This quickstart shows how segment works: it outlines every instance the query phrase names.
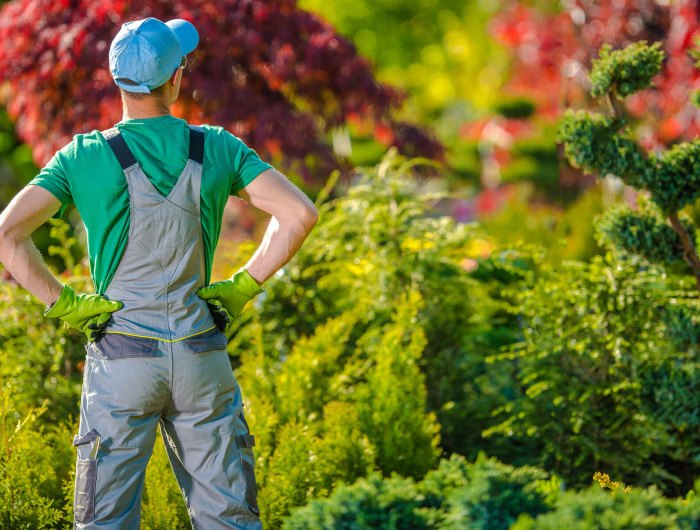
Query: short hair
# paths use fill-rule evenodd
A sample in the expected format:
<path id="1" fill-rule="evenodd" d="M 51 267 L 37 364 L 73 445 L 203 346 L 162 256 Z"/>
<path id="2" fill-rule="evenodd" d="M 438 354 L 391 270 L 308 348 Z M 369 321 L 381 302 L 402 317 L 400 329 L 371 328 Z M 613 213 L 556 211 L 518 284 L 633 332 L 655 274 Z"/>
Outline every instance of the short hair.
<path id="1" fill-rule="evenodd" d="M 127 91 L 121 88 L 120 89 L 122 93 L 135 100 L 142 100 L 151 97 L 161 98 L 164 96 L 165 86 L 167 82 L 151 90 L 150 93 L 134 92 Z M 121 83 L 131 86 L 135 86 L 140 85 L 129 78 L 118 78 L 117 80 Z"/>

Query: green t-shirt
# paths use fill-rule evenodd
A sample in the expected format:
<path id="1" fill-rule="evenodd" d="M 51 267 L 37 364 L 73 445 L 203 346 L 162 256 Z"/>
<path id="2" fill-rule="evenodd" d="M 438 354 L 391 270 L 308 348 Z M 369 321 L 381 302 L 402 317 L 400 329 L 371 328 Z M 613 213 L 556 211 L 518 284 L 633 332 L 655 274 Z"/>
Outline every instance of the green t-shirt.
<path id="1" fill-rule="evenodd" d="M 60 218 L 71 203 L 75 205 L 86 227 L 91 274 L 97 294 L 104 294 L 115 273 L 128 241 L 129 225 L 129 194 L 124 174 L 115 156 L 99 131 L 93 131 L 87 134 L 79 134 L 56 154 L 30 183 L 45 188 L 61 201 L 61 208 L 53 217 Z M 213 259 L 221 229 L 223 212 L 229 195 L 235 195 L 270 166 L 259 158 L 255 151 L 221 127 L 201 125 L 205 132 L 205 143 L 201 195 L 201 219 L 205 259 L 206 283 L 209 285 Z M 186 164 L 189 148 L 189 130 L 187 121 L 168 115 L 153 118 L 122 121 L 116 125 L 146 175 L 164 197 L 170 192 Z"/>

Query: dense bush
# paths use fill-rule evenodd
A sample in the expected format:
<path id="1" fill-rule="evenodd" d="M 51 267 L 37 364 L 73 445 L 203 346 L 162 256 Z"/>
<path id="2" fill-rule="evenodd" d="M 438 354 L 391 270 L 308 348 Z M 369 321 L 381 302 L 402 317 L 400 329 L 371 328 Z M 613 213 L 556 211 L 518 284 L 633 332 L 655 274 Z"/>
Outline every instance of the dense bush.
<path id="1" fill-rule="evenodd" d="M 19 529 L 59 528 L 67 526 L 69 509 L 72 514 L 72 506 L 65 506 L 63 492 L 64 480 L 69 474 L 72 453 L 70 431 L 61 426 L 45 426 L 39 421 L 48 409 L 48 402 L 29 411 L 18 419 L 14 419 L 16 410 L 12 407 L 10 398 L 4 391 L 0 392 L 0 528 Z"/>
<path id="2" fill-rule="evenodd" d="M 348 338 L 359 326 L 366 313 L 366 306 L 360 306 L 319 326 L 312 336 L 300 339 L 284 362 L 264 362 L 260 354 L 244 355 L 239 381 L 250 404 L 249 415 L 252 432 L 262 431 L 261 443 L 265 447 L 257 453 L 261 511 L 265 522 L 275 529 L 291 507 L 302 505 L 311 497 L 330 494 L 338 481 L 351 482 L 376 468 L 385 473 L 397 472 L 406 475 L 421 476 L 432 468 L 437 458 L 437 424 L 432 414 L 426 414 L 426 393 L 418 363 L 425 344 L 424 331 L 414 323 L 422 301 L 414 291 L 396 300 L 396 311 L 390 322 L 376 328 L 371 327 L 348 348 Z"/>
<path id="3" fill-rule="evenodd" d="M 676 349 L 667 337 L 666 312 L 680 301 L 692 305 L 692 291 L 683 288 L 683 282 L 646 263 L 615 260 L 610 254 L 587 263 L 568 262 L 555 269 L 543 270 L 535 286 L 517 293 L 518 305 L 524 320 L 524 340 L 494 358 L 507 367 L 517 361 L 517 378 L 525 393 L 498 411 L 504 422 L 486 433 L 505 435 L 518 434 L 535 438 L 543 444 L 542 460 L 533 462 L 562 475 L 574 486 L 585 485 L 594 471 L 605 469 L 633 484 L 658 483 L 662 488 L 675 493 L 686 491 L 699 474 L 700 420 L 696 414 L 697 398 L 685 395 L 699 384 L 697 354 Z"/>
<path id="4" fill-rule="evenodd" d="M 679 499 L 669 499 L 662 496 L 656 488 L 652 487 L 646 490 L 634 489 L 626 493 L 611 494 L 596 487 L 592 487 L 586 490 L 575 492 L 567 492 L 561 496 L 556 505 L 556 509 L 535 519 L 525 516 L 516 524 L 510 530 L 560 530 L 564 528 L 571 530 L 625 530 L 629 529 L 642 530 L 697 530 L 700 526 L 700 502 L 695 498 L 689 502 Z"/>
<path id="5" fill-rule="evenodd" d="M 454 456 L 449 460 L 442 460 L 437 469 L 428 473 L 423 481 L 417 482 L 398 476 L 385 479 L 375 475 L 349 486 L 340 486 L 329 499 L 311 501 L 307 506 L 297 510 L 285 522 L 284 530 L 324 530 L 407 529 L 444 529 L 507 530 L 522 512 L 536 515 L 549 511 L 558 491 L 558 482 L 536 468 L 513 468 L 488 458 L 481 454 L 473 464 L 468 464 L 463 458 Z"/>
<path id="6" fill-rule="evenodd" d="M 695 530 L 700 527 L 700 503 L 692 490 L 685 499 L 664 498 L 655 487 L 644 490 L 622 487 L 617 483 L 599 481 L 611 492 L 596 485 L 581 491 L 563 491 L 557 478 L 548 476 L 544 471 L 530 467 L 514 468 L 487 458 L 482 454 L 471 464 L 458 457 L 441 461 L 437 469 L 428 473 L 423 481 L 417 482 L 400 477 L 382 478 L 375 475 L 349 486 L 342 485 L 327 499 L 311 501 L 306 507 L 295 510 L 285 523 L 284 530 L 370 530 L 375 529 L 510 530 L 593 530 L 653 529 Z"/>
<path id="7" fill-rule="evenodd" d="M 265 352 L 265 360 L 256 359 L 254 365 L 259 366 L 287 359 L 301 336 L 319 335 L 318 325 L 353 311 L 360 313 L 344 326 L 350 335 L 332 343 L 334 354 L 323 344 L 325 370 L 338 370 L 333 361 L 358 363 L 356 378 L 373 365 L 356 359 L 359 353 L 374 342 L 404 296 L 411 291 L 422 301 L 412 325 L 424 329 L 426 344 L 416 362 L 425 376 L 429 409 L 436 413 L 441 427 L 442 447 L 449 452 L 456 451 L 473 457 L 484 447 L 480 432 L 493 424 L 489 411 L 505 403 L 511 381 L 508 374 L 490 373 L 484 360 L 502 345 L 517 340 L 504 302 L 490 295 L 496 287 L 470 277 L 466 262 L 491 248 L 475 224 L 459 224 L 449 217 L 436 215 L 432 205 L 445 194 L 421 190 L 419 181 L 411 176 L 410 169 L 415 162 L 390 154 L 381 165 L 363 172 L 351 188 L 339 198 L 319 205 L 320 220 L 299 253 L 269 285 L 266 299 L 260 299 L 259 321 L 255 327 L 250 322 L 253 312 L 240 320 L 237 334 L 230 345 L 230 351 L 245 356 L 257 355 L 259 349 Z M 254 385 L 247 393 L 262 393 L 260 376 L 256 373 Z M 295 381 L 304 376 L 300 368 L 290 380 Z M 321 388 L 317 379 L 308 383 L 308 388 Z M 268 384 L 265 391 L 275 388 L 284 396 L 280 386 Z M 313 401 L 316 392 L 306 398 Z"/>
<path id="8" fill-rule="evenodd" d="M 10 402 L 16 408 L 12 414 L 16 419 L 42 404 L 45 399 L 50 399 L 50 405 L 43 415 L 43 421 L 53 423 L 77 416 L 82 376 L 81 371 L 85 354 L 84 346 L 85 336 L 65 327 L 58 319 L 48 320 L 43 316 L 44 306 L 26 291 L 3 281 L 0 285 L 0 352 L 2 359 L 0 363 L 0 391 L 9 396 Z M 77 289 L 85 288 L 85 281 L 80 279 L 70 283 Z"/>

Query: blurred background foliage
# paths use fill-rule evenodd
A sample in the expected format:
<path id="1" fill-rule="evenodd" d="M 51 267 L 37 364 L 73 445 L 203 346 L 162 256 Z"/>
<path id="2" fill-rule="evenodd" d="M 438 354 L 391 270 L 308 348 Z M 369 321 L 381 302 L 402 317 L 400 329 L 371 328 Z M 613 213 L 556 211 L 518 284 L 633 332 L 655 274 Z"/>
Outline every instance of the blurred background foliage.
<path id="1" fill-rule="evenodd" d="M 674 213 L 694 242 L 700 215 L 693 183 L 694 150 L 699 122 L 690 98 L 697 75 L 690 52 L 698 32 L 697 8 L 691 0 L 557 1 L 438 0 L 357 2 L 302 0 L 296 7 L 328 21 L 333 31 L 352 42 L 384 89 L 406 91 L 403 107 L 393 109 L 392 124 L 350 113 L 313 140 L 328 145 L 347 166 L 307 180 L 291 174 L 317 204 L 321 218 L 298 255 L 266 283 L 266 290 L 234 323 L 228 349 L 255 439 L 260 509 L 267 529 L 436 528 L 450 529 L 621 528 L 697 529 L 700 524 L 700 320 L 696 286 L 669 215 Z M 3 272 L 0 299 L 0 528 L 64 528 L 70 526 L 74 452 L 69 443 L 76 428 L 84 355 L 83 336 L 42 317 L 43 307 Z M 674 204 L 682 209 L 661 212 L 638 179 L 624 179 L 628 152 L 589 148 L 595 119 L 573 120 L 565 108 L 612 116 L 605 96 L 593 98 L 588 73 L 604 42 L 616 49 L 641 40 L 658 43 L 664 55 L 651 86 L 617 102 L 617 110 L 628 128 L 619 142 L 620 130 L 608 124 L 601 130 L 620 147 L 635 147 L 639 160 L 666 160 L 659 179 L 672 178 L 674 187 L 656 187 L 664 194 L 694 188 Z M 92 290 L 85 254 L 84 228 L 75 210 L 65 221 L 52 221 L 33 235 L 46 260 L 60 278 L 85 293 Z M 147 470 L 142 527 L 153 529 L 188 527 L 187 514 L 160 441 Z M 226 278 L 251 256 L 267 224 L 261 213 L 232 199 L 215 261 L 213 280 Z M 0 201 L 3 207 L 36 172 L 34 149 L 17 138 L 15 121 L 0 111 Z M 445 149 L 444 161 L 410 158 L 393 147 L 395 128 L 406 121 L 433 133 Z M 347 47 L 338 61 L 349 61 L 354 52 Z M 572 154 L 588 157 L 581 169 Z"/>
<path id="2" fill-rule="evenodd" d="M 418 0 L 414 2 L 400 2 L 393 0 L 358 0 L 350 10 L 341 2 L 325 2 L 321 0 L 302 0 L 299 5 L 320 14 L 329 21 L 343 34 L 350 37 L 361 54 L 373 62 L 379 79 L 408 90 L 412 95 L 404 110 L 409 116 L 432 124 L 453 134 L 461 123 L 475 116 L 477 111 L 491 107 L 499 96 L 493 89 L 503 83 L 508 59 L 507 50 L 491 41 L 488 31 L 489 20 L 501 7 L 501 3 L 493 0 Z"/>

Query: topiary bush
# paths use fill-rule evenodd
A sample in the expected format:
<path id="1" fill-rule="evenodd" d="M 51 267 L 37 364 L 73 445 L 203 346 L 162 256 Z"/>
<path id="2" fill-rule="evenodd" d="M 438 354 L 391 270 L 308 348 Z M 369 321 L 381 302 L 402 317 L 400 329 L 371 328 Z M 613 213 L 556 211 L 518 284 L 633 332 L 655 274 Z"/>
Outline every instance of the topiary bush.
<path id="1" fill-rule="evenodd" d="M 659 43 L 648 45 L 642 40 L 615 51 L 608 45 L 603 46 L 590 71 L 591 94 L 604 98 L 609 108 L 609 116 L 600 112 L 567 111 L 560 127 L 559 137 L 564 146 L 564 153 L 572 165 L 600 177 L 617 176 L 626 184 L 647 194 L 654 204 L 655 212 L 649 207 L 637 214 L 625 208 L 608 213 L 604 222 L 604 231 L 609 242 L 628 254 L 644 256 L 657 262 L 668 263 L 673 260 L 669 253 L 675 252 L 679 259 L 683 259 L 696 279 L 696 286 L 700 290 L 700 260 L 696 248 L 695 227 L 691 220 L 679 211 L 700 197 L 700 140 L 675 144 L 665 152 L 647 154 L 636 141 L 622 102 L 624 97 L 651 86 L 653 78 L 660 71 L 664 55 Z"/>

